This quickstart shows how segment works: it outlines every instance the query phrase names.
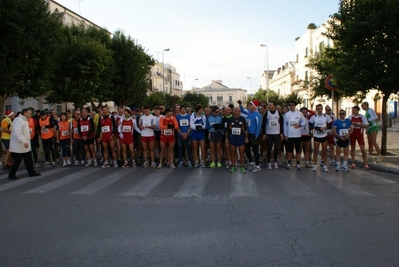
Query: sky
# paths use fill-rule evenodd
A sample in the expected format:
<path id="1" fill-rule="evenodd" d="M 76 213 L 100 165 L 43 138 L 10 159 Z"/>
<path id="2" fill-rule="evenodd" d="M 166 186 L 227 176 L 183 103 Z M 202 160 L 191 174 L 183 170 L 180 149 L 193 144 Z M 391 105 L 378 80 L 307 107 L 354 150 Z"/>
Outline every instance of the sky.
<path id="1" fill-rule="evenodd" d="M 328 21 L 330 15 L 338 11 L 339 0 L 286 0 L 282 1 L 268 0 L 127 0 L 54 0 L 94 23 L 112 32 L 120 30 L 134 39 L 155 59 L 163 62 L 162 51 L 169 48 L 169 52 L 164 52 L 164 62 L 175 66 L 186 91 L 194 87 L 203 87 L 211 83 L 211 80 L 222 80 L 223 84 L 231 88 L 244 88 L 251 94 L 260 86 L 262 73 L 268 66 L 268 70 L 274 70 L 290 61 L 295 61 L 295 38 L 303 35 L 309 23 L 314 23 L 318 26 Z M 259 44 L 266 44 L 267 48 L 263 47 Z"/>

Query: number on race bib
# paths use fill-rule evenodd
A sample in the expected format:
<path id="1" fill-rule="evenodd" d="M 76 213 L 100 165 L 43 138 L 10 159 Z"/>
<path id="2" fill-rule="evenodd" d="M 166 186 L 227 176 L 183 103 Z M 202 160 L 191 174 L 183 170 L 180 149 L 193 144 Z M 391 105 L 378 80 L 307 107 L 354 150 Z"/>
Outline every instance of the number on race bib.
<path id="1" fill-rule="evenodd" d="M 249 128 L 251 125 L 251 120 L 250 119 L 246 119 L 247 125 Z"/>
<path id="2" fill-rule="evenodd" d="M 48 128 L 44 128 L 40 131 L 43 133 L 49 133 L 49 129 Z"/>
<path id="3" fill-rule="evenodd" d="M 68 136 L 69 135 L 69 131 L 68 130 L 64 130 L 61 132 L 61 136 Z"/>
<path id="4" fill-rule="evenodd" d="M 278 126 L 278 122 L 274 120 L 273 120 L 269 122 L 269 126 L 272 127 L 277 127 Z"/>
<path id="5" fill-rule="evenodd" d="M 345 136 L 349 133 L 348 129 L 340 129 L 339 134 L 341 136 Z"/>
<path id="6" fill-rule="evenodd" d="M 188 126 L 189 124 L 187 119 L 184 119 L 180 120 L 180 126 Z"/>
<path id="7" fill-rule="evenodd" d="M 298 124 L 298 121 L 290 121 L 289 124 L 291 127 L 296 127 L 294 126 Z"/>
<path id="8" fill-rule="evenodd" d="M 89 126 L 88 125 L 84 125 L 82 126 L 81 127 L 81 132 L 88 132 L 89 130 Z"/>
<path id="9" fill-rule="evenodd" d="M 232 128 L 232 135 L 241 135 L 241 128 Z"/>
<path id="10" fill-rule="evenodd" d="M 79 134 L 78 128 L 74 128 L 74 134 Z"/>
<path id="11" fill-rule="evenodd" d="M 110 132 L 110 126 L 103 126 L 101 129 L 101 130 L 103 133 L 107 133 Z"/>
<path id="12" fill-rule="evenodd" d="M 326 131 L 328 135 L 332 135 L 332 129 L 327 129 Z"/>
<path id="13" fill-rule="evenodd" d="M 131 126 L 129 125 L 124 125 L 122 128 L 122 132 L 131 132 Z"/>
<path id="14" fill-rule="evenodd" d="M 164 135 L 167 136 L 173 135 L 171 134 L 173 133 L 172 129 L 165 129 L 164 131 Z"/>

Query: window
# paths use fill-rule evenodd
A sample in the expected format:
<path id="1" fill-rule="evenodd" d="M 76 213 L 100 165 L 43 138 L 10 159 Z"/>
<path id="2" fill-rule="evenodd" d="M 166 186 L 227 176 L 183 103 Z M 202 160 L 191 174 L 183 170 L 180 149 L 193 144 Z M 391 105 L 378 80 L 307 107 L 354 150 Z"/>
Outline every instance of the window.
<path id="1" fill-rule="evenodd" d="M 217 102 L 223 102 L 223 96 L 217 96 Z"/>
<path id="2" fill-rule="evenodd" d="M 299 58 L 299 54 L 296 54 L 296 63 L 298 63 Z"/>
<path id="3" fill-rule="evenodd" d="M 212 102 L 213 98 L 212 100 L 212 96 L 207 96 L 208 100 L 208 102 Z"/>
<path id="4" fill-rule="evenodd" d="M 56 108 L 56 112 L 59 116 L 62 112 L 62 106 L 61 105 L 57 105 Z"/>
<path id="5" fill-rule="evenodd" d="M 229 96 L 229 102 L 230 102 L 234 101 L 232 100 L 232 96 Z"/>
<path id="6" fill-rule="evenodd" d="M 308 47 L 306 47 L 305 52 L 305 58 L 308 57 Z"/>

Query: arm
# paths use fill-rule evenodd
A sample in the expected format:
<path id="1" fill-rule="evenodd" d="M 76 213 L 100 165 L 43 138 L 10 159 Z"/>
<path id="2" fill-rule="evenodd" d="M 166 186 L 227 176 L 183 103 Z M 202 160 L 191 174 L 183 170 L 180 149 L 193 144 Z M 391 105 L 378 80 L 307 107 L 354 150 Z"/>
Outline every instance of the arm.
<path id="1" fill-rule="evenodd" d="M 172 119 L 174 126 L 175 130 L 178 130 L 179 128 L 179 127 L 176 117 L 172 117 Z"/>
<path id="2" fill-rule="evenodd" d="M 13 130 L 15 135 L 14 135 L 18 142 L 25 144 L 26 142 L 26 140 L 23 133 L 23 126 L 20 120 L 16 120 L 15 122 L 14 120 Z"/>
<path id="3" fill-rule="evenodd" d="M 164 119 L 165 118 L 161 116 L 160 118 L 159 125 L 160 129 L 163 130 L 167 129 L 167 125 L 164 125 L 164 121 L 163 123 Z"/>
<path id="4" fill-rule="evenodd" d="M 266 135 L 266 129 L 267 117 L 266 119 L 267 114 L 266 112 L 265 116 L 264 114 L 262 118 L 261 131 L 261 135 Z"/>
<path id="5" fill-rule="evenodd" d="M 111 117 L 112 123 L 112 133 L 113 135 L 117 135 L 118 133 L 118 126 L 117 126 L 115 118 L 113 116 Z M 121 122 L 122 118 L 120 121 Z M 119 124 L 121 125 L 121 123 Z"/>
<path id="6" fill-rule="evenodd" d="M 256 138 L 260 136 L 259 135 L 261 130 L 262 121 L 262 118 L 259 112 L 255 118 L 256 123 L 256 127 L 255 136 Z"/>
<path id="7" fill-rule="evenodd" d="M 378 118 L 374 110 L 370 108 L 369 107 L 368 113 L 370 114 L 370 118 L 367 120 L 370 122 L 372 122 L 378 119 Z"/>
<path id="8" fill-rule="evenodd" d="M 89 118 L 90 120 L 90 130 L 88 135 L 89 137 L 94 133 L 95 125 L 93 119 Z M 100 124 L 99 125 L 100 127 Z"/>
<path id="9" fill-rule="evenodd" d="M 239 105 L 241 112 L 241 113 L 246 114 L 248 114 L 248 110 L 243 108 L 243 106 L 241 105 Z"/>
<path id="10" fill-rule="evenodd" d="M 99 139 L 101 135 L 101 119 L 99 119 L 97 128 L 96 132 L 96 136 L 98 140 Z M 90 134 L 89 135 L 90 137 Z"/>

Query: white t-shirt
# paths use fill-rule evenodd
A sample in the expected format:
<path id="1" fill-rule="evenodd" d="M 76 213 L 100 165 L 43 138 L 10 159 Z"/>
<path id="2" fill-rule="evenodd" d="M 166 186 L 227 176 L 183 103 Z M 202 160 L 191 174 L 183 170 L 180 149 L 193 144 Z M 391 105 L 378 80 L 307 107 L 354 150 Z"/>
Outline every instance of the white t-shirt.
<path id="1" fill-rule="evenodd" d="M 328 115 L 323 114 L 320 116 L 316 114 L 310 118 L 309 123 L 312 123 L 314 128 L 318 127 L 323 128 L 327 128 L 327 124 L 331 123 L 332 121 L 331 117 Z M 327 136 L 327 131 L 326 129 L 322 131 L 314 129 L 314 137 L 319 138 L 323 138 Z"/>
<path id="2" fill-rule="evenodd" d="M 288 111 L 284 116 L 284 135 L 289 138 L 296 138 L 301 137 L 301 127 L 295 129 L 295 125 L 298 124 L 303 127 L 306 123 L 306 119 L 300 111 L 296 110 L 294 111 Z"/>
<path id="3" fill-rule="evenodd" d="M 155 116 L 154 116 L 150 114 L 149 116 L 143 115 L 141 116 L 139 121 L 139 125 L 148 126 L 155 126 L 156 122 L 155 120 L 156 120 Z M 154 136 L 154 130 L 150 128 L 145 128 L 141 130 L 141 136 L 145 137 L 149 137 Z"/>

